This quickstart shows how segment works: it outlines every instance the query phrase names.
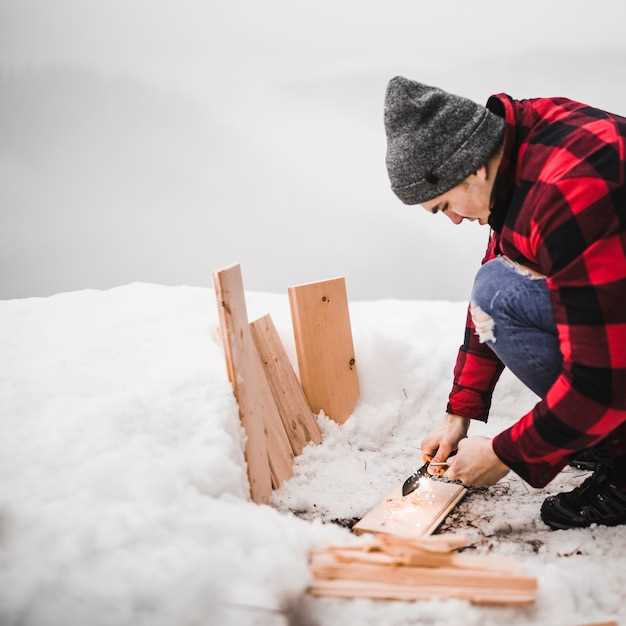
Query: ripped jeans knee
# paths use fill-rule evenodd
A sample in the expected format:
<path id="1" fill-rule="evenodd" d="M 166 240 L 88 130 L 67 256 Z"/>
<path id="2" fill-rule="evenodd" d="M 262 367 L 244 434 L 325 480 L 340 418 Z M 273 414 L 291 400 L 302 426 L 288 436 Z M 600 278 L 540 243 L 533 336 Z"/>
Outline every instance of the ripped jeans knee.
<path id="1" fill-rule="evenodd" d="M 475 329 L 479 339 L 479 343 L 484 343 L 490 341 L 495 343 L 496 339 L 494 334 L 495 320 L 478 305 L 471 301 L 470 308 L 470 312 Z"/>
<path id="2" fill-rule="evenodd" d="M 504 257 L 500 256 L 482 265 L 476 275 L 470 299 L 470 313 L 479 342 L 487 345 L 514 374 L 539 396 L 543 397 L 560 372 L 562 360 L 547 282 L 544 277 L 512 262 Z"/>
<path id="3" fill-rule="evenodd" d="M 544 319 L 551 313 L 547 289 L 544 276 L 511 260 L 504 256 L 499 256 L 482 265 L 476 275 L 470 301 L 470 312 L 480 343 L 496 343 L 499 331 L 506 332 L 535 317 Z M 537 303 L 541 305 L 538 310 Z"/>
<path id="4" fill-rule="evenodd" d="M 482 265 L 475 278 L 470 301 L 470 314 L 480 343 L 496 342 L 496 322 L 494 318 L 496 303 L 506 277 L 502 263 L 499 257 Z"/>

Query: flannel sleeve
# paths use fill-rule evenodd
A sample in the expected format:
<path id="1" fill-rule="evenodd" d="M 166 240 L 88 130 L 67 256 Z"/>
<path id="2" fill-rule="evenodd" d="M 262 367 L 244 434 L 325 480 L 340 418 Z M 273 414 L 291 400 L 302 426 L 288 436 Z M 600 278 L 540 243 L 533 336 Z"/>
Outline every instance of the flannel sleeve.
<path id="1" fill-rule="evenodd" d="M 532 486 L 543 487 L 559 473 L 574 452 L 596 444 L 626 421 L 626 208 L 623 187 L 609 183 L 601 178 L 567 178 L 545 187 L 536 199 L 542 208 L 532 235 L 539 264 L 546 273 L 563 361 L 562 371 L 544 399 L 512 426 L 493 438 L 493 448 L 499 458 Z"/>
<path id="2" fill-rule="evenodd" d="M 468 306 L 463 344 L 459 348 L 454 371 L 453 385 L 446 409 L 448 413 L 487 422 L 493 391 L 498 380 L 504 368 L 503 364 L 491 349 L 484 343 L 479 343 Z M 496 257 L 497 235 L 492 231 L 486 252 L 482 264 Z"/>

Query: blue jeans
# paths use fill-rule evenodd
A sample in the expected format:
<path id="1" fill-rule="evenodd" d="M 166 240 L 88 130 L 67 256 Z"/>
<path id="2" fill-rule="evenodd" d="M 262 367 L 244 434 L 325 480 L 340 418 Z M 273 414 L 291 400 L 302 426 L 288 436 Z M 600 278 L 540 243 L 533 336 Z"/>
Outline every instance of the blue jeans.
<path id="1" fill-rule="evenodd" d="M 561 371 L 562 359 L 550 298 L 545 278 L 538 278 L 525 273 L 505 257 L 499 256 L 482 265 L 476 277 L 471 296 L 472 316 L 480 338 L 491 348 L 500 359 L 522 382 L 543 399 Z"/>
<path id="2" fill-rule="evenodd" d="M 505 257 L 497 257 L 483 265 L 477 273 L 471 296 L 472 317 L 481 341 L 485 342 L 508 368 L 528 387 L 543 399 L 561 372 L 562 360 L 550 298 L 545 278 L 538 278 L 525 272 Z M 626 422 L 594 447 L 598 450 L 603 447 L 611 460 L 618 481 L 626 486 Z"/>

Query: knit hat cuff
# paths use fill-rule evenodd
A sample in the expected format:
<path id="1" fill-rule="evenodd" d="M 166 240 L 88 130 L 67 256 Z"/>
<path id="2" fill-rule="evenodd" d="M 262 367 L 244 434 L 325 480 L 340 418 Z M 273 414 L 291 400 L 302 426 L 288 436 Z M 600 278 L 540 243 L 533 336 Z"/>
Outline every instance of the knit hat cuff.
<path id="1" fill-rule="evenodd" d="M 503 119 L 492 113 L 488 109 L 484 109 L 481 113 L 479 120 L 464 142 L 441 164 L 411 184 L 392 188 L 397 197 L 405 204 L 409 205 L 420 204 L 436 197 L 448 191 L 486 163 L 502 139 L 505 123 Z"/>

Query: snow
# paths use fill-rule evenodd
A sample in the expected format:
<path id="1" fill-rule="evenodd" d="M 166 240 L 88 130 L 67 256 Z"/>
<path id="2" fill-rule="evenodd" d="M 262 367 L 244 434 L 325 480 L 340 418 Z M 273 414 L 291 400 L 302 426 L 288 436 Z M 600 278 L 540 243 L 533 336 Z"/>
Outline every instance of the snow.
<path id="1" fill-rule="evenodd" d="M 134 284 L 105 291 L 83 291 L 0 303 L 0 615 L 1 625 L 236 625 L 433 624 L 577 624 L 611 616 L 626 616 L 626 545 L 623 527 L 552 532 L 537 518 L 544 496 L 576 485 L 584 475 L 576 470 L 565 471 L 546 490 L 533 490 L 511 473 L 493 488 L 474 490 L 446 521 L 443 529 L 468 531 L 476 539 L 476 552 L 512 554 L 539 578 L 540 591 L 537 606 L 525 609 L 476 608 L 463 602 L 380 603 L 363 600 L 321 600 L 302 595 L 308 580 L 306 554 L 309 547 L 358 540 L 330 520 L 360 517 L 415 467 L 420 439 L 442 415 L 466 312 L 464 303 L 400 301 L 352 302 L 350 308 L 362 397 L 353 416 L 341 427 L 320 414 L 324 443 L 308 446 L 297 460 L 294 477 L 274 494 L 273 508 L 249 503 L 237 408 L 226 377 L 223 352 L 218 340 L 216 307 L 211 289 Z M 532 406 L 537 399 L 506 372 L 498 386 L 489 424 L 473 424 L 472 434 L 494 435 Z M 250 320 L 270 312 L 294 363 L 294 350 L 286 295 L 247 293 Z"/>

